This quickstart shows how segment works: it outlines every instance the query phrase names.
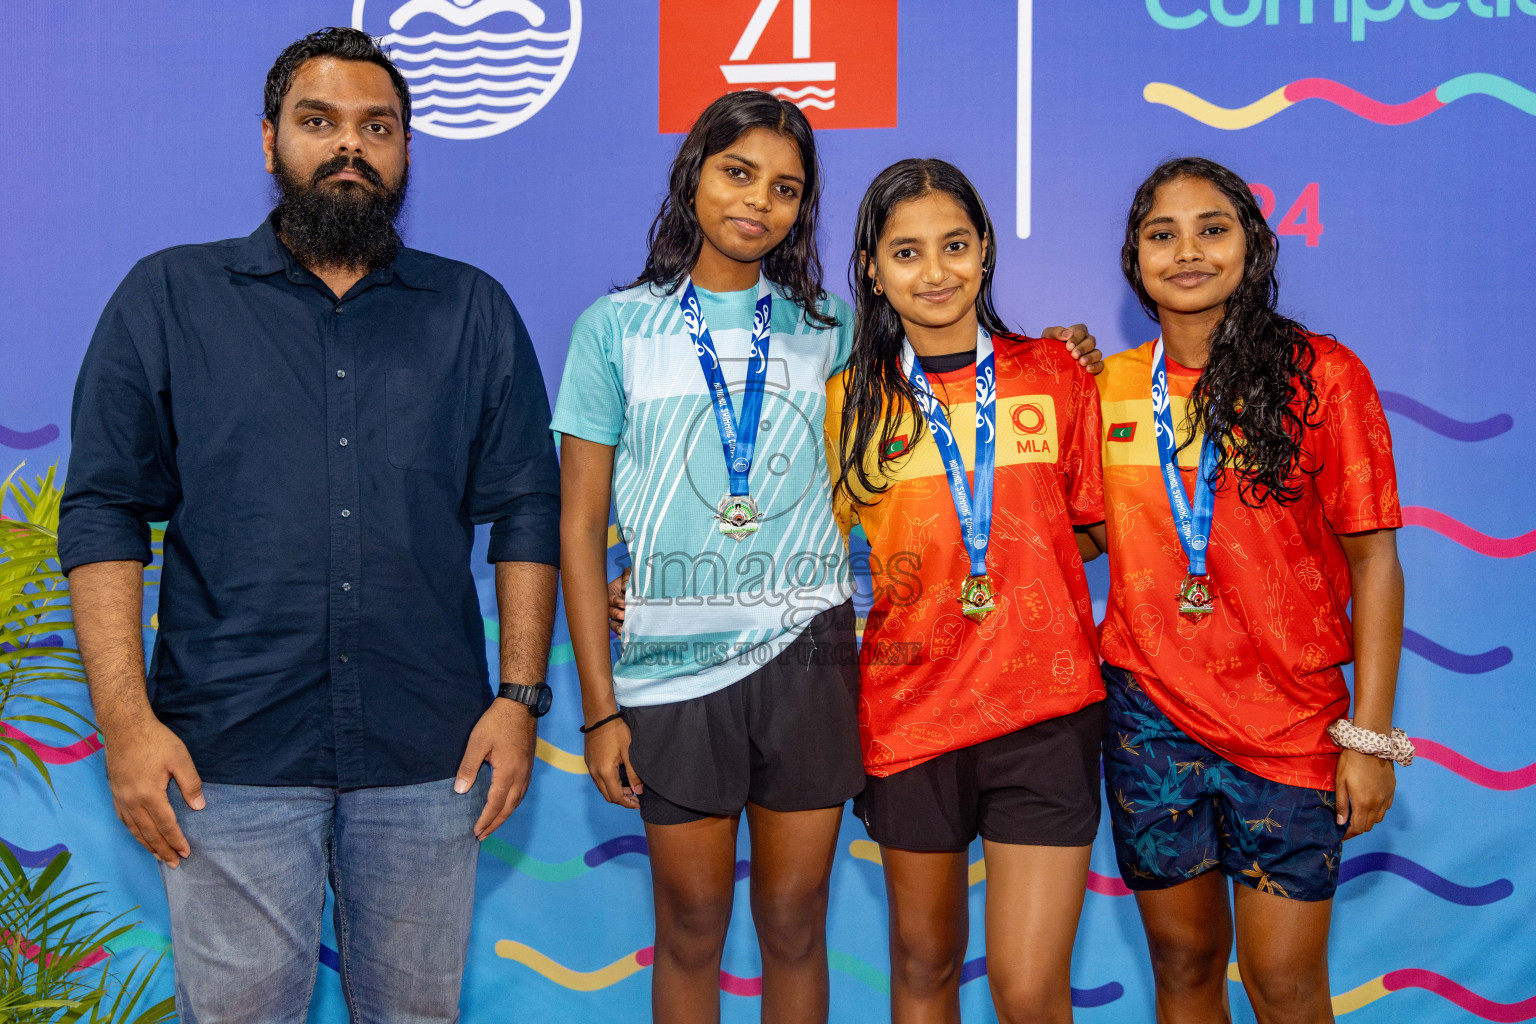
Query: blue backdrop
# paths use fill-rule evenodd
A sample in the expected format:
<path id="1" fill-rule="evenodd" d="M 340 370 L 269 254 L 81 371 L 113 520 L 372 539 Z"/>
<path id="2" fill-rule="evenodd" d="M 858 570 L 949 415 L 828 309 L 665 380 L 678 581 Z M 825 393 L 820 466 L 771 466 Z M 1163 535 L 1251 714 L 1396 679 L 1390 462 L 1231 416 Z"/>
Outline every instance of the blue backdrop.
<path id="1" fill-rule="evenodd" d="M 72 381 L 101 306 L 135 259 L 168 245 L 248 234 L 269 207 L 258 132 L 262 78 L 282 46 L 321 25 L 353 23 L 396 36 L 418 97 L 408 243 L 482 266 L 507 286 L 532 331 L 553 393 L 574 317 L 613 282 L 633 277 L 678 136 L 658 132 L 661 76 L 689 71 L 660 61 L 661 30 L 708 16 L 730 22 L 722 51 L 697 53 L 691 73 L 725 63 L 754 13 L 774 7 L 750 60 L 795 64 L 732 68 L 737 81 L 779 81 L 826 124 L 859 117 L 860 91 L 892 84 L 855 66 L 858 24 L 896 20 L 896 127 L 824 129 L 824 255 L 839 292 L 857 198 L 876 171 L 901 156 L 942 155 L 973 175 L 1001 230 L 998 306 L 1022 328 L 1086 319 L 1111 353 L 1154 335 L 1117 271 L 1124 211 L 1135 184 L 1170 154 L 1208 154 L 1255 181 L 1282 233 L 1282 305 L 1312 328 L 1336 334 L 1369 364 L 1390 413 L 1407 523 L 1399 538 L 1408 579 L 1407 628 L 1397 718 L 1421 746 L 1385 825 L 1346 846 L 1331 955 L 1336 1007 L 1354 1022 L 1536 1019 L 1536 862 L 1527 851 L 1536 790 L 1529 604 L 1536 595 L 1533 364 L 1523 351 L 1536 318 L 1530 169 L 1536 166 L 1536 3 L 1531 0 L 1106 0 L 1102 2 L 823 0 L 540 0 L 540 7 L 497 0 L 73 3 L 26 0 L 6 5 L 0 254 L 0 477 L 24 459 L 27 475 L 66 460 Z M 649 884 L 638 816 L 602 803 L 580 766 L 575 674 L 562 622 L 549 674 L 557 694 L 529 799 L 484 850 L 464 1003 L 466 1020 L 638 1020 L 648 1010 Z M 154 865 L 114 820 L 99 755 L 41 733 L 31 742 L 53 762 L 57 797 L 30 773 L 0 772 L 0 836 L 28 859 L 61 844 L 76 854 L 69 878 L 105 886 L 105 905 L 143 919 L 113 955 L 163 948 L 169 925 Z M 1140 926 L 1101 834 L 1073 969 L 1082 1021 L 1150 1019 L 1152 986 Z M 833 1019 L 884 1020 L 887 967 L 882 880 L 850 815 L 832 880 Z M 743 888 L 725 959 L 725 1019 L 756 1020 L 758 964 Z M 993 1020 L 982 972 L 981 885 L 975 885 L 966 1018 Z M 313 1020 L 344 1020 L 328 925 Z M 844 79 L 830 80 L 817 48 L 839 49 Z M 1102 561 L 1091 575 L 1100 614 L 1106 583 Z M 475 565 L 490 616 L 489 566 Z M 1237 1018 L 1253 1019 L 1234 983 Z"/>

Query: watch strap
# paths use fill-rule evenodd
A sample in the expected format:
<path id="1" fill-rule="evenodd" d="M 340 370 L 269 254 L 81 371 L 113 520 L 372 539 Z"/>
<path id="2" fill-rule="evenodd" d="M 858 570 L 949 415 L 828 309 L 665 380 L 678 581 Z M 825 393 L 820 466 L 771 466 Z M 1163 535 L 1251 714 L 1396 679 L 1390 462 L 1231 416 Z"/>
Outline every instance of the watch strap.
<path id="1" fill-rule="evenodd" d="M 529 684 L 500 683 L 496 697 L 509 699 L 522 704 L 532 709 L 536 709 L 539 703 L 541 692 L 548 689 L 547 684 L 543 682 Z"/>

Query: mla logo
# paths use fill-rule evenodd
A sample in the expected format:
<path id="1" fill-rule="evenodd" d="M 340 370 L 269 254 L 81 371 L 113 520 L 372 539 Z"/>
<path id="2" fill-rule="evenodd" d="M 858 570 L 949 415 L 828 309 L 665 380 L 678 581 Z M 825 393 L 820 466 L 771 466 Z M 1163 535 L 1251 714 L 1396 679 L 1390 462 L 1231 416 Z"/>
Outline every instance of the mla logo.
<path id="1" fill-rule="evenodd" d="M 411 129 L 447 139 L 477 139 L 499 134 L 527 121 L 548 103 L 567 78 L 579 47 L 582 17 L 580 0 L 464 0 L 353 0 L 352 26 L 377 37 L 408 82 L 413 108 Z"/>
<path id="2" fill-rule="evenodd" d="M 894 127 L 897 122 L 897 0 L 660 0 L 660 132 L 686 132 L 702 109 L 724 92 L 757 88 L 797 104 L 816 128 Z"/>
<path id="3" fill-rule="evenodd" d="M 1046 426 L 1046 417 L 1039 404 L 1030 402 L 1017 405 L 1013 408 L 1010 415 L 1014 427 L 1020 434 L 1033 435 L 1043 432 Z"/>

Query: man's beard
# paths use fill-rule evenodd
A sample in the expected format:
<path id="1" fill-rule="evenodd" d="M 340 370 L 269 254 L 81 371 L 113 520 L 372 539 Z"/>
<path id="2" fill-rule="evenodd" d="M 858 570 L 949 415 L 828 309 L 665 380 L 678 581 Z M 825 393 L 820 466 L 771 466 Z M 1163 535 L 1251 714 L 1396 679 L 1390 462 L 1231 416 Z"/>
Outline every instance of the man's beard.
<path id="1" fill-rule="evenodd" d="M 275 227 L 294 256 L 306 267 L 339 267 L 375 269 L 391 264 L 401 243 L 396 226 L 406 197 L 409 176 L 405 169 L 394 189 L 387 188 L 377 170 L 361 157 L 337 156 L 321 164 L 307 182 L 285 165 L 274 150 Z M 363 177 L 367 184 L 346 181 L 325 183 L 326 177 L 348 167 Z"/>

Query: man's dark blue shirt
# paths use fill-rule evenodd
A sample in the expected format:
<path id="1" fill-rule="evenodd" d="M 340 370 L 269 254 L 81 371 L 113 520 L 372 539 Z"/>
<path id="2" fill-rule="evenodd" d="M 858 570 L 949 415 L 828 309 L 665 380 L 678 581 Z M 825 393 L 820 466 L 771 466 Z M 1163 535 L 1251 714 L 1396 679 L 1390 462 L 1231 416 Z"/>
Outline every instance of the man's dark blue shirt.
<path id="1" fill-rule="evenodd" d="M 151 561 L 149 523 L 168 520 L 149 693 L 155 714 L 184 741 L 203 780 L 216 783 L 352 787 L 419 783 L 454 776 L 472 727 L 490 703 L 483 622 L 470 567 L 474 524 L 491 523 L 489 560 L 558 564 L 558 473 L 542 376 L 524 325 L 505 291 L 488 275 L 467 265 L 402 247 L 392 265 L 369 274 L 339 299 L 282 245 L 269 220 L 247 238 L 169 249 L 137 263 L 109 302 L 87 352 L 74 395 L 72 451 L 59 529 L 61 567 L 111 560 Z"/>

